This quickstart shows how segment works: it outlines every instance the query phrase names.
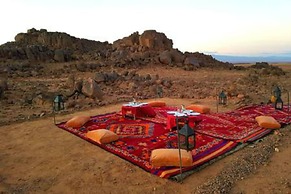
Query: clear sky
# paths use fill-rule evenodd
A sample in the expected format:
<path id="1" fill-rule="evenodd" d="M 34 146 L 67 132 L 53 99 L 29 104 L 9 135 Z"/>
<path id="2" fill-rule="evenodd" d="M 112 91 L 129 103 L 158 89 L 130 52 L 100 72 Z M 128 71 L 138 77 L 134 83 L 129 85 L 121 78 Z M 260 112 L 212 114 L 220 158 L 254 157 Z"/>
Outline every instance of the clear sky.
<path id="1" fill-rule="evenodd" d="M 111 43 L 116 40 L 130 35 L 132 33 L 137 31 L 141 33 L 145 30 L 153 29 L 165 33 L 167 37 L 173 40 L 174 47 L 182 51 L 225 54 L 244 55 L 276 54 L 287 53 L 291 56 L 291 0 L 0 0 L 1 33 L 0 38 L 0 44 L 12 41 L 17 33 L 24 32 L 31 28 L 41 29 L 42 28 L 51 31 L 65 32 L 75 37 L 101 41 L 107 41 Z"/>

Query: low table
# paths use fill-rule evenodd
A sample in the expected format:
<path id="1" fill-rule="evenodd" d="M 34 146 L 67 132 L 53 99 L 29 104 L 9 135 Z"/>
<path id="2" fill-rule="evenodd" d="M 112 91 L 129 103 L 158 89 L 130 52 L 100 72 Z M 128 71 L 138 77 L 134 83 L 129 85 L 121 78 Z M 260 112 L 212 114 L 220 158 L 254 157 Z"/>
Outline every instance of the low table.
<path id="1" fill-rule="evenodd" d="M 146 103 L 127 103 L 129 104 L 124 104 L 122 107 L 122 114 L 124 117 L 127 116 L 132 116 L 134 120 L 138 117 L 155 117 L 156 114 L 152 107 Z"/>
<path id="2" fill-rule="evenodd" d="M 200 113 L 195 112 L 188 110 L 187 110 L 183 112 L 173 111 L 171 111 L 167 112 L 167 129 L 172 130 L 177 125 L 176 122 L 177 116 L 178 118 L 178 120 L 187 119 L 188 121 L 189 126 L 192 128 L 194 128 L 197 122 L 201 121 L 200 116 L 199 118 Z"/>

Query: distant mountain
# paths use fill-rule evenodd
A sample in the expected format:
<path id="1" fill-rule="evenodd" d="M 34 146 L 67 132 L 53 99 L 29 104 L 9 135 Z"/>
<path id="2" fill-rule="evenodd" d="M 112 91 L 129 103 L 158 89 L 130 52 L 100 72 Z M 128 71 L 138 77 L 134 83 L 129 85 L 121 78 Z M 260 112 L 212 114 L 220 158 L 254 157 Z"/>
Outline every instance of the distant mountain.
<path id="1" fill-rule="evenodd" d="M 238 63 L 246 63 L 265 62 L 279 63 L 283 62 L 291 62 L 291 54 L 289 55 L 263 56 L 238 56 L 224 55 L 220 55 L 212 54 L 212 57 L 218 60 L 223 62 Z"/>

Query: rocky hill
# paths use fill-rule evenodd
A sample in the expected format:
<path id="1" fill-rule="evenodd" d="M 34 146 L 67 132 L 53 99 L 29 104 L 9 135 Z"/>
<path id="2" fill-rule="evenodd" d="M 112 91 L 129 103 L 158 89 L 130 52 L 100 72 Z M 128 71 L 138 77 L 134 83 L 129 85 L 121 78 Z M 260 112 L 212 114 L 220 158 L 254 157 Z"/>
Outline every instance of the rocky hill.
<path id="1" fill-rule="evenodd" d="M 233 68 L 232 64 L 220 62 L 215 59 L 211 56 L 196 52 L 197 53 L 183 53 L 177 49 L 173 49 L 173 41 L 164 34 L 153 30 L 148 30 L 140 34 L 136 32 L 126 37 L 115 41 L 111 44 L 107 42 L 102 42 L 77 38 L 65 33 L 57 32 L 49 32 L 44 29 L 37 30 L 33 28 L 27 31 L 27 33 L 20 33 L 15 36 L 15 42 L 9 42 L 0 46 L 0 59 L 5 60 L 25 60 L 31 62 L 48 62 L 52 63 L 57 62 L 80 61 L 87 61 L 98 60 L 102 63 L 105 63 L 112 66 L 121 67 L 129 66 L 130 67 L 137 67 L 151 63 L 156 64 L 160 64 L 180 67 L 186 70 L 193 70 L 200 67 L 212 67 Z"/>
<path id="2" fill-rule="evenodd" d="M 55 32 L 49 32 L 45 29 L 37 30 L 33 28 L 28 30 L 27 33 L 20 33 L 15 36 L 15 41 L 6 43 L 0 47 L 0 58 L 6 59 L 19 60 L 25 60 L 43 62 L 64 62 L 78 59 L 79 56 L 92 50 L 96 52 L 106 49 L 109 45 L 108 42 L 102 42 L 76 38 L 65 33 Z"/>
<path id="3" fill-rule="evenodd" d="M 233 102 L 236 106 L 240 106 L 254 99 L 258 102 L 268 101 L 270 89 L 279 82 L 285 87 L 289 85 L 288 75 L 279 68 L 265 63 L 259 63 L 251 67 L 236 66 L 218 61 L 211 56 L 200 53 L 182 52 L 177 49 L 173 48 L 173 41 L 164 34 L 153 30 L 148 30 L 140 34 L 136 32 L 128 36 L 115 41 L 111 44 L 107 42 L 102 42 L 76 38 L 65 33 L 49 32 L 43 29 L 39 30 L 31 29 L 24 33 L 17 34 L 14 42 L 9 42 L 0 46 L 0 108 L 0 125 L 10 122 L 36 118 L 52 114 L 52 101 L 56 95 L 61 94 L 65 97 L 65 111 L 69 112 L 88 108 L 129 101 L 133 98 L 141 100 L 164 97 L 194 99 L 216 99 L 219 90 L 225 90 L 229 98 L 234 98 Z"/>

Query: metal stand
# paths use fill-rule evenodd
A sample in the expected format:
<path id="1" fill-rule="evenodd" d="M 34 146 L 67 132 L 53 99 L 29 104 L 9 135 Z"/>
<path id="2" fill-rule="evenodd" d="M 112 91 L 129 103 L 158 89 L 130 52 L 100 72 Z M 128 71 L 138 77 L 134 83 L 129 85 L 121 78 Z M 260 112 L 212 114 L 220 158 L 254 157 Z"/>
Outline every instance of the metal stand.
<path id="1" fill-rule="evenodd" d="M 54 124 L 56 124 L 56 120 L 55 116 L 57 115 L 55 115 L 57 111 L 64 110 L 64 102 L 63 95 L 59 94 L 60 95 L 57 95 L 54 99 L 52 103 L 53 114 L 54 120 Z"/>
<path id="2" fill-rule="evenodd" d="M 217 93 L 216 97 L 216 110 L 218 114 L 219 99 L 218 95 L 219 95 L 217 92 L 217 89 L 216 91 L 216 95 Z"/>
<path id="3" fill-rule="evenodd" d="M 289 121 L 290 117 L 290 94 L 288 90 L 287 94 L 287 98 L 288 108 L 288 121 L 291 122 Z"/>
<path id="4" fill-rule="evenodd" d="M 53 108 L 53 112 L 54 124 L 56 125 L 55 112 L 55 110 Z"/>
<path id="5" fill-rule="evenodd" d="M 182 165 L 181 154 L 180 141 L 179 126 L 178 127 L 179 123 L 178 120 L 178 116 L 176 116 L 176 125 L 178 136 L 178 144 L 179 156 L 180 170 L 181 184 L 182 182 Z"/>

